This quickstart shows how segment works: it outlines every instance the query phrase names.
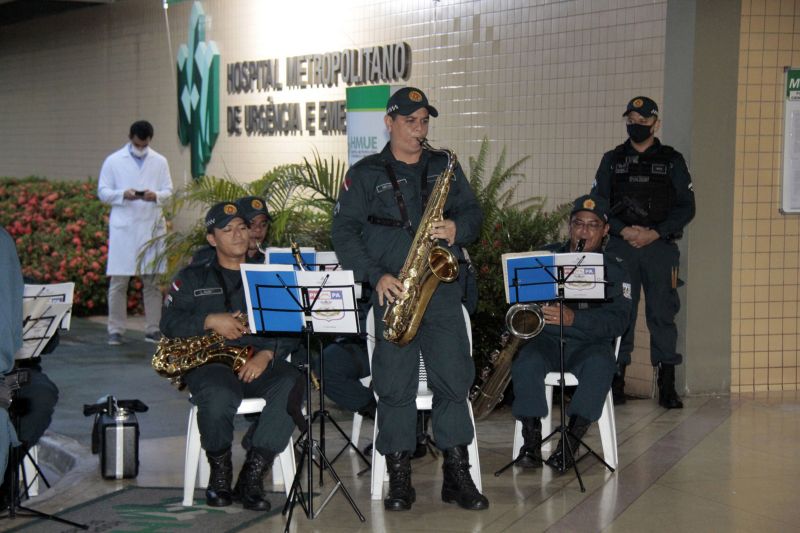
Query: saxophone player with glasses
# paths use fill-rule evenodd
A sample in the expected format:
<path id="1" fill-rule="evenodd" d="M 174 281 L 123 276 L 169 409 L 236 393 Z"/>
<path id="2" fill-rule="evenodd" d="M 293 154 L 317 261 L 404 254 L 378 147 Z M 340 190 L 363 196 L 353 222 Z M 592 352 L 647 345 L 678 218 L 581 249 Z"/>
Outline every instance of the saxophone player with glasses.
<path id="1" fill-rule="evenodd" d="M 477 489 L 470 475 L 467 448 L 475 434 L 466 403 L 475 372 L 461 307 L 462 291 L 458 283 L 441 282 L 433 291 L 413 337 L 399 342 L 387 340 L 392 329 L 383 327 L 387 308 L 405 300 L 418 287 L 417 270 L 404 268 L 414 255 L 416 243 L 422 248 L 435 242 L 437 256 L 460 256 L 460 246 L 473 242 L 479 235 L 483 214 L 465 175 L 452 154 L 425 148 L 430 118 L 439 115 L 421 90 L 406 86 L 389 97 L 384 121 L 391 138 L 381 152 L 364 158 L 351 167 L 346 176 L 334 211 L 332 241 L 343 268 L 354 270 L 356 279 L 366 281 L 375 288 L 372 300 L 376 341 L 372 362 L 373 386 L 378 399 L 378 432 L 376 449 L 385 456 L 390 480 L 384 507 L 392 511 L 409 510 L 417 497 L 411 482 L 410 458 L 416 447 L 416 395 L 418 387 L 420 353 L 427 371 L 428 384 L 433 393 L 432 427 L 436 446 L 444 452 L 442 499 L 466 509 L 479 510 L 488 508 L 488 501 Z M 441 216 L 426 217 L 433 205 L 440 208 Z M 404 286 L 402 272 L 409 275 Z M 451 271 L 449 281 L 457 275 Z"/>
<path id="2" fill-rule="evenodd" d="M 245 263 L 250 238 L 248 225 L 240 206 L 231 202 L 222 202 L 211 207 L 205 218 L 208 242 L 215 249 L 215 256 L 210 261 L 193 263 L 181 270 L 172 283 L 164 305 L 160 326 L 165 337 L 184 338 L 215 334 L 224 337 L 226 347 L 250 346 L 252 354 L 235 374 L 226 364 L 212 362 L 189 370 L 180 377 L 191 393 L 191 402 L 198 407 L 197 419 L 202 445 L 211 466 L 206 495 L 206 504 L 215 507 L 229 506 L 234 501 L 240 501 L 247 510 L 268 511 L 271 505 L 265 497 L 262 480 L 275 458 L 286 446 L 295 427 L 289 397 L 301 374 L 284 357 L 298 344 L 295 339 L 251 335 L 242 320 L 246 307 L 240 264 Z M 254 421 L 243 442 L 247 454 L 236 484 L 232 490 L 232 446 L 236 411 L 243 398 L 264 398 L 267 402 L 258 419 Z"/>
<path id="3" fill-rule="evenodd" d="M 583 252 L 603 253 L 606 282 L 606 299 L 597 301 L 566 301 L 563 311 L 565 371 L 575 374 L 579 383 L 566 410 L 570 431 L 578 439 L 582 438 L 593 421 L 599 420 L 616 368 L 612 342 L 625 331 L 631 307 L 631 284 L 621 260 L 603 250 L 609 230 L 609 206 L 606 199 L 595 195 L 585 195 L 576 199 L 571 212 L 569 224 L 569 238 L 567 242 L 550 245 L 544 249 L 559 253 L 580 251 L 579 244 L 583 240 Z M 512 364 L 512 375 L 514 398 L 512 413 L 522 423 L 523 445 L 515 462 L 517 466 L 529 468 L 541 467 L 543 462 L 541 452 L 542 439 L 541 420 L 547 413 L 544 379 L 549 372 L 558 372 L 560 368 L 560 304 L 542 305 L 544 329 L 523 346 Z M 567 435 L 570 454 L 563 458 L 561 442 L 545 463 L 562 473 L 572 467 L 574 454 L 578 451 L 579 443 Z"/>

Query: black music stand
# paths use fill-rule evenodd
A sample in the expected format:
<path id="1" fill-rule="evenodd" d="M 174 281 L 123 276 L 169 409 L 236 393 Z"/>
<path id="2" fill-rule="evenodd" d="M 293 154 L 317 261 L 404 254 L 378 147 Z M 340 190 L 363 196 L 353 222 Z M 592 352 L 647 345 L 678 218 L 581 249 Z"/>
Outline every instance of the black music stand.
<path id="1" fill-rule="evenodd" d="M 21 494 L 19 480 L 19 470 L 24 457 L 20 452 L 20 446 L 10 446 L 7 468 L 9 476 L 9 500 L 7 518 L 12 520 L 18 517 L 47 519 L 58 522 L 84 530 L 88 530 L 89 526 L 30 508 L 21 504 Z M 19 431 L 21 414 L 12 407 L 9 411 L 12 423 L 16 431 Z M 27 380 L 27 371 L 24 371 L 25 379 L 19 378 L 19 386 L 23 386 Z M 12 393 L 12 403 L 17 396 L 18 386 Z M 18 370 L 17 377 L 24 373 Z M 37 472 L 42 473 L 36 465 Z M 27 492 L 27 485 L 25 491 Z"/>
<path id="2" fill-rule="evenodd" d="M 585 255 L 572 265 L 546 265 L 537 257 L 533 258 L 539 266 L 531 267 L 515 268 L 512 284 L 516 293 L 516 300 L 520 304 L 519 295 L 520 287 L 543 285 L 555 285 L 556 290 L 555 299 L 560 304 L 559 331 L 559 357 L 560 419 L 560 426 L 543 438 L 540 446 L 556 435 L 560 435 L 561 453 L 565 460 L 568 456 L 572 461 L 572 467 L 578 480 L 581 492 L 585 492 L 585 487 L 577 466 L 578 462 L 589 455 L 593 455 L 600 462 L 611 472 L 616 471 L 609 464 L 581 439 L 576 437 L 568 427 L 566 422 L 565 395 L 565 344 L 563 318 L 564 303 L 569 300 L 565 295 L 565 288 L 570 277 L 582 266 L 602 266 L 600 265 L 583 265 Z M 545 272 L 551 281 L 519 282 L 519 273 L 526 270 L 539 270 Z M 568 443 L 567 436 L 571 437 L 580 444 L 576 451 L 580 449 L 580 445 L 584 446 L 588 451 L 576 459 Z M 499 476 L 505 471 L 518 463 L 519 456 L 495 472 L 495 476 Z M 576 280 L 569 283 L 574 284 L 599 283 L 604 285 L 608 282 L 604 280 L 582 281 Z M 567 469 L 559 469 L 559 473 L 564 473 Z M 572 268 L 569 273 L 564 272 L 568 268 Z"/>
<path id="3" fill-rule="evenodd" d="M 273 274 L 278 283 L 254 283 L 256 295 L 250 295 L 249 282 L 245 283 L 248 305 L 258 319 L 255 323 L 264 324 L 270 315 L 277 316 L 283 313 L 301 314 L 303 323 L 300 332 L 304 335 L 306 343 L 306 360 L 304 364 L 306 376 L 306 401 L 305 428 L 301 432 L 299 444 L 302 448 L 297 470 L 282 514 L 288 515 L 285 530 L 288 533 L 293 515 L 294 506 L 299 502 L 307 518 L 314 520 L 321 512 L 335 494 L 340 489 L 361 522 L 366 520 L 325 454 L 318 441 L 313 438 L 313 416 L 311 412 L 311 344 L 314 333 L 313 313 L 318 311 L 315 307 L 323 290 L 334 289 L 349 290 L 355 303 L 355 293 L 353 285 L 327 285 L 328 273 L 324 276 L 319 285 L 305 285 L 285 282 L 283 277 L 295 276 L 291 271 L 278 271 Z M 313 466 L 315 452 L 320 465 L 320 476 L 322 485 L 322 472 L 326 470 L 336 483 L 317 510 L 314 509 L 313 494 Z M 281 291 L 288 296 L 278 308 L 261 300 L 263 290 Z M 305 467 L 307 479 L 307 490 L 303 491 L 301 482 Z M 355 306 L 351 309 L 338 309 L 342 312 L 357 313 Z M 297 333 L 297 329 L 292 329 L 287 332 Z M 316 291 L 312 298 L 310 291 Z M 274 332 L 279 330 L 269 329 Z"/>
<path id="4" fill-rule="evenodd" d="M 326 437 L 325 426 L 326 420 L 332 424 L 344 440 L 345 444 L 329 463 L 334 464 L 347 449 L 353 449 L 359 458 L 366 464 L 366 468 L 358 474 L 368 471 L 371 467 L 371 463 L 352 441 L 349 434 L 344 431 L 325 407 L 325 379 L 323 351 L 320 347 L 319 354 L 319 408 L 313 414 L 311 418 L 312 425 L 318 418 L 320 423 L 319 446 L 324 455 L 326 451 Z M 339 264 L 321 263 L 304 264 L 303 267 L 317 267 L 318 271 L 325 271 L 330 272 L 339 270 Z M 319 462 L 319 478 L 320 486 L 324 483 L 323 473 L 325 468 L 324 464 Z M 361 334 L 357 332 L 337 332 L 337 336 L 349 333 L 356 335 Z M 346 308 L 345 312 L 353 312 L 357 318 L 357 304 L 352 311 Z M 298 441 L 304 437 L 304 432 L 301 432 Z M 327 288 L 342 287 L 326 285 Z M 353 296 L 355 296 L 355 289 L 353 288 Z"/>

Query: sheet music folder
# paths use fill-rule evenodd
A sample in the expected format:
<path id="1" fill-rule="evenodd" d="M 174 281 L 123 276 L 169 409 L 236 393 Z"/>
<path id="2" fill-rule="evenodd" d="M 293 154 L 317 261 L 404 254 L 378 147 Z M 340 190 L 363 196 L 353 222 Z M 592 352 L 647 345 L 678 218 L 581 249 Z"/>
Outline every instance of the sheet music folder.
<path id="1" fill-rule="evenodd" d="M 580 300 L 605 299 L 604 266 L 602 253 L 561 253 L 557 254 L 545 251 L 527 252 L 503 254 L 501 259 L 503 270 L 506 302 L 510 304 L 530 302 L 540 302 L 554 300 L 558 297 L 558 288 L 556 282 L 559 267 L 564 267 L 565 276 L 569 276 L 565 285 L 564 296 L 566 300 Z"/>
<path id="2" fill-rule="evenodd" d="M 315 333 L 360 333 L 357 314 L 353 272 L 344 270 L 330 271 L 295 271 L 292 265 L 265 265 L 243 264 L 241 270 L 246 299 L 249 325 L 252 332 L 274 332 L 297 333 L 302 332 L 308 318 Z M 308 293 L 308 302 L 311 307 L 310 318 L 305 315 L 303 304 L 303 290 Z"/>

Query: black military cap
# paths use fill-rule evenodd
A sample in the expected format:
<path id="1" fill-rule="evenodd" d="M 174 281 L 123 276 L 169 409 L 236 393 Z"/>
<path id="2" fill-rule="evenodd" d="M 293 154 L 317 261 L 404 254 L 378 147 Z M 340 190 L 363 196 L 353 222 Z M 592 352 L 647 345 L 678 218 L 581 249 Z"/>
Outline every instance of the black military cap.
<path id="1" fill-rule="evenodd" d="M 436 108 L 430 105 L 426 96 L 421 90 L 413 87 L 404 87 L 392 94 L 387 103 L 386 113 L 389 114 L 395 112 L 405 116 L 409 115 L 421 108 L 425 107 L 433 118 L 439 116 Z"/>
<path id="2" fill-rule="evenodd" d="M 261 214 L 265 215 L 268 221 L 272 220 L 267 208 L 266 202 L 262 198 L 255 196 L 247 196 L 237 200 L 237 205 L 242 216 L 249 224 L 256 216 Z"/>
<path id="3" fill-rule="evenodd" d="M 626 116 L 633 111 L 639 113 L 642 117 L 647 118 L 654 116 L 659 117 L 659 112 L 658 107 L 655 101 L 645 96 L 638 96 L 630 100 L 625 111 L 622 116 Z"/>
<path id="4" fill-rule="evenodd" d="M 610 209 L 608 201 L 604 198 L 596 195 L 589 194 L 580 197 L 575 200 L 570 216 L 582 211 L 588 211 L 593 213 L 600 218 L 603 222 L 607 223 L 609 218 Z"/>
<path id="5" fill-rule="evenodd" d="M 234 218 L 241 218 L 247 222 L 243 215 L 235 203 L 231 202 L 220 202 L 213 205 L 206 214 L 205 221 L 205 225 L 209 234 L 215 229 L 222 229 L 228 225 Z"/>

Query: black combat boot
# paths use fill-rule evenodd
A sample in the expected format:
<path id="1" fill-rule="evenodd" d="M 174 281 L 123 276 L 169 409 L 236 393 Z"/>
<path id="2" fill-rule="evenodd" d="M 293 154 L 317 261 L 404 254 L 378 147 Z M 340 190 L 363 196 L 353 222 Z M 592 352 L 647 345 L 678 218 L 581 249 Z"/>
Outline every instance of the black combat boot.
<path id="1" fill-rule="evenodd" d="M 612 380 L 611 389 L 614 405 L 621 405 L 626 403 L 627 399 L 624 390 L 626 369 L 627 365 L 617 364 L 617 371 L 614 375 Z"/>
<path id="2" fill-rule="evenodd" d="M 222 507 L 231 505 L 232 501 L 232 494 L 231 490 L 232 478 L 232 457 L 231 450 L 228 449 L 218 453 L 205 452 L 210 466 L 210 472 L 208 484 L 206 491 L 206 505 L 214 507 Z"/>
<path id="3" fill-rule="evenodd" d="M 667 409 L 679 409 L 683 408 L 682 402 L 675 389 L 675 365 L 659 363 L 659 367 L 657 383 L 659 391 L 659 405 Z"/>
<path id="4" fill-rule="evenodd" d="M 385 456 L 387 469 L 389 474 L 389 490 L 384 501 L 384 506 L 386 510 L 395 511 L 401 511 L 410 510 L 415 500 L 415 491 L 411 484 L 411 473 L 410 454 L 406 451 L 389 454 Z"/>
<path id="5" fill-rule="evenodd" d="M 547 465 L 562 473 L 573 467 L 580 444 L 579 440 L 585 435 L 591 423 L 590 421 L 577 415 L 570 416 L 568 426 L 569 432 L 566 436 L 566 442 L 569 449 L 566 452 L 566 458 L 562 444 L 562 440 L 559 440 L 556 449 L 546 461 Z"/>
<path id="6" fill-rule="evenodd" d="M 260 511 L 269 511 L 271 507 L 269 502 L 265 497 L 263 485 L 263 477 L 274 461 L 276 454 L 267 450 L 252 448 L 248 450 L 245 462 L 242 467 L 234 489 L 234 497 L 236 501 L 240 501 L 245 509 Z"/>
<path id="7" fill-rule="evenodd" d="M 456 503 L 461 507 L 468 510 L 483 510 L 489 508 L 489 503 L 486 497 L 479 492 L 471 477 L 466 444 L 444 450 L 442 500 L 447 503 Z"/>
<path id="8" fill-rule="evenodd" d="M 538 468 L 542 466 L 543 461 L 541 453 L 542 438 L 541 429 L 541 419 L 537 417 L 522 417 L 520 420 L 522 424 L 523 445 L 515 462 L 516 465 L 525 468 Z"/>

